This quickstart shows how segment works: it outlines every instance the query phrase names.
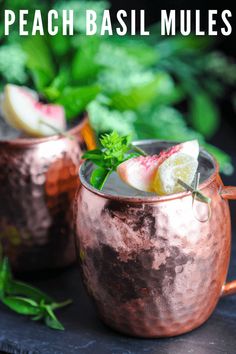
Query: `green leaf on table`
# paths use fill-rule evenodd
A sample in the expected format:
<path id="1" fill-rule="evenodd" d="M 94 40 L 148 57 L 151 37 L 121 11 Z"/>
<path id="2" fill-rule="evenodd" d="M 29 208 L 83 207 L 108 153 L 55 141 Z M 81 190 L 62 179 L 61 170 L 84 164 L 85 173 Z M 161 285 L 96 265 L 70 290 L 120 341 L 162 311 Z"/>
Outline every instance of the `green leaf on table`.
<path id="1" fill-rule="evenodd" d="M 1 299 L 2 303 L 17 313 L 23 315 L 37 315 L 40 313 L 40 309 L 38 308 L 37 303 L 33 301 L 33 300 L 15 296 L 6 296 Z"/>
<path id="2" fill-rule="evenodd" d="M 32 321 L 39 321 L 43 319 L 45 315 L 44 313 L 39 313 L 39 314 L 31 318 Z"/>
<path id="3" fill-rule="evenodd" d="M 6 290 L 6 288 L 9 282 L 12 281 L 12 277 L 11 270 L 10 268 L 8 259 L 6 257 L 1 261 L 0 266 L 0 298 L 4 297 Z"/>
<path id="4" fill-rule="evenodd" d="M 212 137 L 218 128 L 219 124 L 219 113 L 216 105 L 213 101 L 210 96 L 206 93 L 202 91 L 203 92 L 197 92 L 191 97 L 190 106 L 190 115 L 191 123 L 193 127 L 207 138 Z"/>
<path id="5" fill-rule="evenodd" d="M 60 96 L 56 101 L 59 104 L 63 105 L 65 109 L 67 118 L 69 120 L 74 118 L 85 109 L 90 102 L 95 99 L 95 98 L 98 94 L 100 91 L 100 87 L 97 85 L 89 85 L 91 86 L 71 87 L 69 86 L 64 89 Z"/>
<path id="6" fill-rule="evenodd" d="M 53 300 L 50 296 L 38 289 L 28 284 L 20 282 L 21 281 L 12 280 L 10 281 L 9 281 L 6 287 L 6 291 L 12 295 L 19 295 L 27 297 L 37 302 L 39 302 L 43 299 L 48 303 L 54 302 L 53 301 Z"/>
<path id="7" fill-rule="evenodd" d="M 57 330 L 64 330 L 64 326 L 61 323 L 56 317 L 52 317 L 48 315 L 47 317 L 46 315 L 45 322 L 46 324 L 49 328 Z"/>
<path id="8" fill-rule="evenodd" d="M 61 323 L 57 318 L 53 311 L 52 307 L 47 305 L 45 305 L 45 309 L 47 314 L 45 318 L 45 322 L 47 326 L 53 329 L 60 330 L 64 330 L 64 326 Z"/>
<path id="9" fill-rule="evenodd" d="M 33 316 L 33 320 L 38 321 L 36 320 L 44 319 L 46 324 L 50 327 L 56 329 L 65 329 L 60 322 L 59 322 L 54 313 L 54 310 L 64 307 L 68 305 L 73 301 L 67 300 L 63 302 L 58 303 L 54 301 L 51 297 L 39 290 L 25 283 L 17 281 L 13 278 L 7 257 L 0 262 L 0 301 L 6 306 L 13 311 L 19 314 L 24 315 Z"/>

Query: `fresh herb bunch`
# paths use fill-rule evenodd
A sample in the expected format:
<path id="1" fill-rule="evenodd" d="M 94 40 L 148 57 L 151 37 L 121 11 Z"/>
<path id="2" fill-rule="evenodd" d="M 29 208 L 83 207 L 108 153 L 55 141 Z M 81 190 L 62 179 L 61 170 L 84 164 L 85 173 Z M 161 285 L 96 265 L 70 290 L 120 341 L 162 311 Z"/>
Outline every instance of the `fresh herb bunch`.
<path id="1" fill-rule="evenodd" d="M 90 182 L 92 186 L 100 190 L 102 189 L 107 179 L 112 172 L 115 171 L 119 164 L 133 157 L 137 156 L 141 154 L 145 154 L 142 150 L 131 144 L 131 136 L 128 135 L 124 136 L 120 136 L 117 132 L 113 131 L 112 133 L 108 134 L 104 134 L 100 139 L 101 149 L 97 149 L 86 152 L 83 156 L 83 159 L 87 159 L 94 163 L 98 167 L 93 170 L 90 178 Z M 128 152 L 132 149 L 137 152 Z"/>
<path id="2" fill-rule="evenodd" d="M 43 320 L 47 326 L 53 329 L 60 330 L 64 330 L 63 326 L 56 316 L 54 312 L 55 310 L 66 306 L 70 304 L 72 300 L 67 300 L 63 302 L 57 303 L 49 296 L 43 292 L 25 283 L 18 281 L 14 279 L 9 265 L 8 259 L 4 258 L 0 264 L 0 301 L 6 306 L 17 313 L 22 315 L 26 315 L 31 316 L 32 320 L 36 321 Z"/>
<path id="3" fill-rule="evenodd" d="M 103 11 L 109 7 L 109 2 L 103 1 L 82 0 L 78 2 L 71 0 L 56 0 L 47 2 L 38 0 L 5 0 L 0 13 L 0 88 L 7 82 L 25 85 L 36 89 L 47 101 L 64 105 L 68 121 L 73 120 L 81 112 L 87 108 L 93 128 L 99 135 L 115 130 L 123 135 L 132 134 L 133 139 L 143 139 L 156 138 L 164 140 L 181 141 L 196 139 L 218 159 L 222 173 L 231 174 L 232 166 L 230 157 L 221 150 L 206 143 L 217 131 L 220 121 L 219 104 L 223 97 L 229 104 L 235 99 L 236 75 L 236 63 L 224 54 L 213 49 L 214 43 L 211 37 L 183 36 L 166 37 L 160 36 L 160 24 L 150 27 L 150 36 L 144 39 L 139 36 L 85 36 L 85 9 L 94 9 L 97 14 L 97 23 L 99 28 Z M 58 25 L 61 21 L 60 13 L 61 9 L 73 9 L 77 20 L 74 24 L 74 36 L 63 36 L 60 24 L 57 36 L 32 36 L 19 39 L 17 32 L 17 18 L 9 36 L 3 36 L 3 19 L 4 9 L 12 9 L 17 13 L 22 6 L 22 1 L 31 15 L 35 8 L 40 9 L 46 23 L 48 9 L 53 8 L 59 11 Z M 33 21 L 32 14 L 28 20 L 30 28 Z"/>

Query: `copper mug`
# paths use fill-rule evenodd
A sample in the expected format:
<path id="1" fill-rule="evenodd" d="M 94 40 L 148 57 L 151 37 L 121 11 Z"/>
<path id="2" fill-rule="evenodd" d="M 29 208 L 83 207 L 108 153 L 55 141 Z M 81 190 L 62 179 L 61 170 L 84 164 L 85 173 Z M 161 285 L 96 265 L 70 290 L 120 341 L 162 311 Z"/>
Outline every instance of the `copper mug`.
<path id="1" fill-rule="evenodd" d="M 89 183 L 91 164 L 87 162 L 80 167 L 80 179 L 82 184 L 77 193 L 74 206 L 76 238 L 83 278 L 86 288 L 95 302 L 100 318 L 109 326 L 119 331 L 133 336 L 146 337 L 166 337 L 179 335 L 197 328 L 207 320 L 215 308 L 221 296 L 236 293 L 236 281 L 225 284 L 230 257 L 231 235 L 230 213 L 228 199 L 236 199 L 236 187 L 225 187 L 220 177 L 217 161 L 203 149 L 198 157 L 209 173 L 209 177 L 199 185 L 200 191 L 210 199 L 211 216 L 207 204 L 200 201 L 193 202 L 193 195 L 187 191 L 167 196 L 130 197 L 103 193 L 93 188 Z M 152 154 L 170 146 L 168 142 L 152 141 L 138 142 L 139 146 Z"/>
<path id="2" fill-rule="evenodd" d="M 6 141 L 0 141 L 0 252 L 9 258 L 11 264 L 16 271 L 31 271 L 49 268 L 63 267 L 75 261 L 75 254 L 73 234 L 71 224 L 71 204 L 79 182 L 78 177 L 78 171 L 81 160 L 81 154 L 86 150 L 94 147 L 93 134 L 89 125 L 88 118 L 85 113 L 77 125 L 69 131 L 67 136 L 55 136 L 44 138 L 23 138 Z"/>

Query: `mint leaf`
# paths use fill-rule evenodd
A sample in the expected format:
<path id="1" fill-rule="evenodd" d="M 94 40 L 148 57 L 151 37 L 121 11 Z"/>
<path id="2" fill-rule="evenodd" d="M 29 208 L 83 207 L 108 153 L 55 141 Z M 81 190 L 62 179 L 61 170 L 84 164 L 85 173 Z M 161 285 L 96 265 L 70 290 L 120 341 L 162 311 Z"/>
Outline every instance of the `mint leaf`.
<path id="1" fill-rule="evenodd" d="M 100 140 L 101 146 L 102 146 L 100 150 L 98 149 L 91 151 L 89 151 L 82 156 L 89 160 L 99 167 L 94 169 L 90 177 L 90 182 L 92 186 L 100 190 L 102 189 L 107 179 L 112 172 L 116 170 L 117 166 L 128 159 L 141 154 L 146 154 L 140 149 L 132 146 L 131 141 L 131 136 L 129 135 L 120 136 L 117 132 L 113 131 L 112 133 L 103 135 Z M 128 153 L 131 148 L 137 152 L 134 153 Z"/>
<path id="2" fill-rule="evenodd" d="M 37 90 L 41 92 L 55 77 L 55 69 L 53 59 L 51 55 L 46 36 L 35 36 L 29 37 L 23 41 L 22 46 L 24 51 L 27 56 L 27 64 L 26 64 L 30 71 L 34 81 Z"/>
<path id="3" fill-rule="evenodd" d="M 52 317 L 48 315 L 45 319 L 45 322 L 48 327 L 52 329 L 59 330 L 64 330 L 64 326 L 61 323 L 56 317 Z"/>
<path id="4" fill-rule="evenodd" d="M 52 298 L 45 293 L 38 289 L 25 283 L 19 282 L 21 281 L 11 280 L 13 281 L 9 281 L 6 287 L 7 294 L 8 293 L 12 295 L 17 295 L 26 296 L 37 302 L 39 302 L 43 299 L 48 303 L 52 302 L 53 300 Z"/>
<path id="5" fill-rule="evenodd" d="M 110 170 L 105 168 L 99 167 L 101 168 L 96 168 L 92 173 L 90 178 L 90 182 L 93 187 L 99 189 L 100 191 L 103 187 L 109 175 L 111 174 L 112 170 Z"/>
<path id="6" fill-rule="evenodd" d="M 92 100 L 94 100 L 97 95 L 100 91 L 100 87 L 97 85 L 90 85 L 92 86 L 71 87 L 67 86 L 56 101 L 59 104 L 63 105 L 65 109 L 66 113 L 67 119 L 70 120 L 78 116 L 78 114 L 82 112 Z"/>
<path id="7" fill-rule="evenodd" d="M 160 72 L 156 74 L 155 78 L 146 84 L 137 86 L 126 93 L 117 93 L 111 96 L 112 106 L 117 109 L 122 110 L 129 110 L 136 109 L 147 103 L 150 104 L 154 99 L 156 104 L 166 102 L 174 100 L 178 100 L 178 98 L 174 82 L 171 77 L 167 74 L 163 72 Z M 180 94 L 179 98 L 182 96 Z"/>
<path id="8" fill-rule="evenodd" d="M 190 116 L 191 122 L 193 127 L 207 138 L 212 137 L 218 128 L 219 124 L 219 113 L 217 107 L 211 98 L 208 94 L 202 91 L 203 92 L 197 92 L 191 97 L 190 106 Z"/>
<path id="9" fill-rule="evenodd" d="M 37 307 L 37 303 L 33 302 L 32 300 L 14 296 L 6 296 L 8 297 L 3 297 L 1 300 L 3 303 L 5 305 L 17 313 L 23 315 L 37 315 L 40 313 L 40 309 Z"/>
<path id="10" fill-rule="evenodd" d="M 0 51 L 0 73 L 3 77 L 5 79 L 5 83 L 9 83 L 9 82 L 13 83 L 24 84 L 28 78 L 26 72 L 26 56 L 24 52 L 20 46 L 16 43 L 12 43 L 14 44 L 2 45 L 1 44 Z"/>
<path id="11" fill-rule="evenodd" d="M 85 82 L 90 79 L 94 80 L 94 79 L 100 70 L 101 66 L 96 60 L 96 55 L 99 49 L 101 42 L 100 37 L 96 36 L 86 37 L 88 36 L 81 36 L 78 40 L 77 44 L 79 47 L 74 56 L 72 63 L 72 76 L 74 80 L 78 80 L 80 82 Z"/>
<path id="12" fill-rule="evenodd" d="M 94 160 L 98 160 L 103 159 L 103 155 L 101 150 L 97 149 L 93 150 L 90 150 L 84 153 L 82 157 L 84 159 Z"/>
<path id="13" fill-rule="evenodd" d="M 47 326 L 53 329 L 60 330 L 64 330 L 64 326 L 61 323 L 57 318 L 54 313 L 51 307 L 49 306 L 45 306 L 45 311 L 46 309 L 47 314 L 45 318 L 45 322 Z"/>
<path id="14" fill-rule="evenodd" d="M 8 283 L 12 280 L 12 276 L 10 268 L 8 259 L 5 257 L 2 261 L 0 265 L 0 298 L 4 297 Z"/>
<path id="15" fill-rule="evenodd" d="M 111 109 L 107 106 L 101 102 L 99 102 L 100 97 L 98 95 L 98 99 L 92 102 L 88 105 L 88 110 L 90 121 L 92 125 L 94 130 L 99 134 L 106 133 L 115 130 L 121 135 L 126 134 L 130 134 L 134 137 L 136 135 L 134 125 L 136 118 L 136 113 L 132 111 L 121 112 L 117 110 Z"/>
<path id="16" fill-rule="evenodd" d="M 65 329 L 62 325 L 58 320 L 55 315 L 53 311 L 68 305 L 71 303 L 71 300 L 67 300 L 63 302 L 58 303 L 53 301 L 51 297 L 39 290 L 25 283 L 16 281 L 12 276 L 10 267 L 7 258 L 4 258 L 0 264 L 0 299 L 3 304 L 15 312 L 22 315 L 34 316 L 32 319 L 36 321 L 44 318 L 46 324 L 50 327 L 56 329 Z"/>

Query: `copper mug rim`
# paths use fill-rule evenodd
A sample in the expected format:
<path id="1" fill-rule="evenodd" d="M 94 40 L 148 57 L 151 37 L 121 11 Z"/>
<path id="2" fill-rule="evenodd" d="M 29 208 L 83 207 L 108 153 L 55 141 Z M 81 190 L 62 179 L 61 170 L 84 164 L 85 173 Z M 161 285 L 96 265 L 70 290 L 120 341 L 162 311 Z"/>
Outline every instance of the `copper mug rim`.
<path id="1" fill-rule="evenodd" d="M 192 194 L 191 192 L 185 191 L 169 195 L 161 196 L 156 195 L 144 196 L 138 197 L 140 196 L 133 196 L 117 195 L 109 193 L 106 193 L 93 187 L 92 185 L 88 183 L 84 174 L 86 167 L 92 162 L 84 161 L 81 165 L 79 169 L 79 176 L 81 185 L 94 194 L 98 195 L 103 198 L 111 200 L 121 201 L 123 202 L 148 203 L 168 201 L 172 200 L 186 197 Z M 214 181 L 217 176 L 219 172 L 219 167 L 218 163 L 214 157 L 208 152 L 202 148 L 200 150 L 200 154 L 204 154 L 212 163 L 214 167 L 214 170 L 210 176 L 201 183 L 200 182 L 198 190 L 203 190 Z M 172 146 L 178 142 L 156 139 L 146 139 L 144 140 L 138 140 L 133 142 L 134 145 L 143 145 L 157 143 L 168 143 Z"/>
<path id="2" fill-rule="evenodd" d="M 52 141 L 56 141 L 60 140 L 65 139 L 65 135 L 55 134 L 50 136 L 39 138 L 41 137 L 23 138 L 19 138 L 7 140 L 0 141 L 0 146 L 2 146 L 6 145 L 9 147 L 20 147 L 18 148 L 26 147 L 30 147 L 30 146 L 39 144 Z M 77 135 L 86 124 L 88 121 L 88 115 L 86 111 L 85 111 L 78 116 L 79 120 L 78 124 L 77 124 L 65 132 L 69 135 L 73 136 Z"/>

